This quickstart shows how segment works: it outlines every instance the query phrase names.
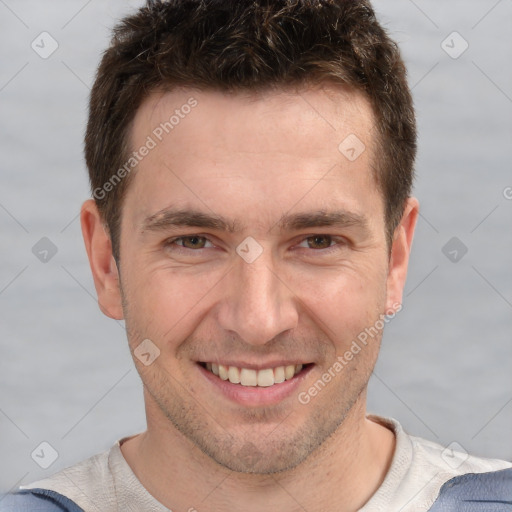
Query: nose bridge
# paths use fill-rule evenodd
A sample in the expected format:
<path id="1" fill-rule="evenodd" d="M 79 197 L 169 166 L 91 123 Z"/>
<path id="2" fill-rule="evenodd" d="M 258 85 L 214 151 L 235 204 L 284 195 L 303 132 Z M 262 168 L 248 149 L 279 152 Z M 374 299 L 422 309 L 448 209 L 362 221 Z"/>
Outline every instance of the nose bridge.
<path id="1" fill-rule="evenodd" d="M 294 304 L 292 292 L 288 289 L 279 275 L 270 255 L 264 251 L 255 261 L 249 263 L 240 258 L 230 276 L 230 282 L 223 299 L 219 318 L 222 328 L 236 332 L 247 344 L 262 345 L 270 341 L 282 332 L 294 328 L 297 324 L 298 315 Z"/>

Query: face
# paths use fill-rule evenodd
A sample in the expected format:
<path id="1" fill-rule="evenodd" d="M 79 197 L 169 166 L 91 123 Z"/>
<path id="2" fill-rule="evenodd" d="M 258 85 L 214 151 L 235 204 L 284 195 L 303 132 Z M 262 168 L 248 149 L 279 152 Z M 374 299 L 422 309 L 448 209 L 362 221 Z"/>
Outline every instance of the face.
<path id="1" fill-rule="evenodd" d="M 377 357 L 382 331 L 382 318 L 400 303 L 414 221 L 399 228 L 390 256 L 386 240 L 383 199 L 372 176 L 373 118 L 368 102 L 355 92 L 325 88 L 233 95 L 184 89 L 151 95 L 140 108 L 133 124 L 132 149 L 153 145 L 135 169 L 123 206 L 120 245 L 119 287 L 98 285 L 99 278 L 93 270 L 104 312 L 114 317 L 124 316 L 134 360 L 144 384 L 148 421 L 179 432 L 216 462 L 234 471 L 268 473 L 295 467 L 340 427 L 362 399 Z M 353 342 L 370 327 L 378 331 L 355 351 Z M 115 304 L 122 295 L 122 314 Z"/>

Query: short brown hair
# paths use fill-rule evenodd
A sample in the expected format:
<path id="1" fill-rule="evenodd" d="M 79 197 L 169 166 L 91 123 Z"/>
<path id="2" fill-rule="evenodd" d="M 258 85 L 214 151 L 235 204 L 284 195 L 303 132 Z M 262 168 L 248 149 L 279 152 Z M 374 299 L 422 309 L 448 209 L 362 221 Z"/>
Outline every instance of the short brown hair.
<path id="1" fill-rule="evenodd" d="M 397 46 L 388 36 L 377 20 L 371 4 L 366 0 L 148 0 L 146 5 L 133 15 L 125 18 L 115 27 L 110 47 L 104 53 L 91 94 L 88 124 L 85 139 L 85 154 L 92 190 L 101 215 L 109 230 L 115 258 L 119 260 L 119 237 L 122 202 L 129 182 L 129 175 L 110 186 L 104 187 L 129 158 L 131 129 L 136 111 L 150 93 L 160 88 L 170 89 L 174 86 L 190 86 L 195 88 L 236 92 L 304 84 L 336 83 L 355 88 L 369 99 L 375 115 L 378 138 L 375 145 L 377 167 L 375 178 L 384 198 L 387 235 L 389 243 L 402 216 L 405 203 L 411 192 L 416 145 L 416 127 L 411 95 L 406 80 L 406 71 Z"/>

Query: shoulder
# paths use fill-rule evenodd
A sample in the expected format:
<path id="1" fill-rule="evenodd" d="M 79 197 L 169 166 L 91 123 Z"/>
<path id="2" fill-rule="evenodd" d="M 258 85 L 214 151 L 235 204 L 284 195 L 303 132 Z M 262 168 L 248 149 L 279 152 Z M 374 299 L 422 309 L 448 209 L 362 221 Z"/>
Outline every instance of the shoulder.
<path id="1" fill-rule="evenodd" d="M 112 451 L 118 444 L 117 442 L 113 447 L 77 463 L 58 472 L 51 476 L 20 487 L 16 494 L 8 497 L 14 503 L 19 503 L 21 507 L 24 505 L 24 500 L 31 500 L 39 506 L 45 507 L 49 501 L 53 505 L 52 501 L 47 498 L 51 497 L 54 501 L 57 496 L 65 497 L 68 501 L 67 505 L 72 504 L 79 508 L 69 508 L 70 512 L 91 509 L 95 510 L 100 503 L 98 510 L 102 509 L 101 503 L 111 499 L 113 492 L 113 483 L 109 457 Z M 61 502 L 57 501 L 57 508 L 41 508 L 41 512 L 57 510 L 62 511 L 68 511 L 68 508 L 58 508 Z M 26 510 L 22 508 L 12 508 L 12 512 Z M 29 508 L 27 510 L 39 510 L 39 508 Z M 11 511 L 8 507 L 4 512 Z M 0 512 L 5 510 L 0 506 Z"/>
<path id="2" fill-rule="evenodd" d="M 9 494 L 4 496 L 0 496 L 0 512 L 83 512 L 83 509 L 67 498 L 53 491 L 42 489 L 33 489 L 29 490 L 23 490 L 13 494 Z"/>
<path id="3" fill-rule="evenodd" d="M 382 510 L 402 510 L 402 512 L 451 512 L 467 510 L 457 505 L 447 508 L 449 503 L 461 503 L 453 500 L 458 499 L 469 489 L 480 488 L 489 482 L 490 492 L 486 499 L 501 499 L 498 490 L 511 488 L 512 463 L 503 460 L 478 457 L 471 455 L 458 443 L 450 443 L 446 446 L 430 440 L 408 434 L 396 419 L 379 417 L 372 415 L 372 420 L 377 421 L 394 431 L 396 438 L 396 447 L 391 466 L 381 487 L 377 492 L 373 503 L 384 504 Z M 467 508 L 473 512 L 484 510 L 488 512 L 500 511 L 504 509 L 487 508 Z M 376 510 L 370 506 L 368 510 Z M 507 504 L 509 511 L 512 508 Z"/>
<path id="4" fill-rule="evenodd" d="M 447 446 L 443 446 L 435 442 L 416 437 L 410 436 L 413 446 L 413 462 L 411 470 L 413 475 L 424 474 L 429 478 L 428 486 L 431 506 L 428 510 L 432 512 L 499 512 L 511 510 L 512 498 L 512 463 L 502 460 L 479 457 L 469 454 L 460 444 L 452 443 Z"/>
<path id="5" fill-rule="evenodd" d="M 468 473 L 455 477 L 444 483 L 440 490 L 439 495 L 429 512 L 509 512 L 512 508 L 512 468 L 483 473 Z"/>
<path id="6" fill-rule="evenodd" d="M 512 468 L 512 463 L 504 460 L 479 457 L 469 454 L 458 442 L 453 442 L 445 446 L 433 441 L 414 436 L 409 436 L 413 446 L 414 464 L 421 470 L 430 467 L 438 473 L 443 473 L 447 480 L 453 477 L 469 473 L 486 473 L 505 469 Z"/>

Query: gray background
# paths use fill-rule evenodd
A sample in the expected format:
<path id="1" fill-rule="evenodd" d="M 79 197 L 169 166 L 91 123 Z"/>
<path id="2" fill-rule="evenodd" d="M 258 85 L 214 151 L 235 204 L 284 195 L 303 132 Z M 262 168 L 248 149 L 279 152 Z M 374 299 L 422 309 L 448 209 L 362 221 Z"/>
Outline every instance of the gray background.
<path id="1" fill-rule="evenodd" d="M 89 193 L 82 153 L 87 97 L 99 59 L 115 20 L 139 5 L 140 1 L 112 0 L 0 0 L 0 461 L 0 491 L 37 479 L 109 447 L 116 439 L 145 429 L 141 384 L 131 360 L 122 324 L 103 317 L 98 308 L 77 219 L 80 206 Z M 512 232 L 511 227 L 512 163 L 512 0 L 377 0 L 375 4 L 381 19 L 400 45 L 407 62 L 419 119 L 420 143 L 415 193 L 422 205 L 402 312 L 387 327 L 381 356 L 370 386 L 369 411 L 398 418 L 409 432 L 447 445 L 454 441 L 476 455 L 512 459 L 512 315 Z M 60 455 L 48 469 L 42 470 L 30 456 L 43 440 L 51 444 Z M 60 44 L 48 59 L 41 58 L 30 45 L 45 30 Z M 48 237 L 59 251 L 44 264 L 32 253 L 33 246 L 43 237 Z M 464 47 L 457 31 L 470 46 L 457 60 L 444 51 L 441 44 L 454 55 Z M 458 238 L 453 247 L 442 249 L 453 236 Z M 469 251 L 461 259 L 463 246 Z"/>

